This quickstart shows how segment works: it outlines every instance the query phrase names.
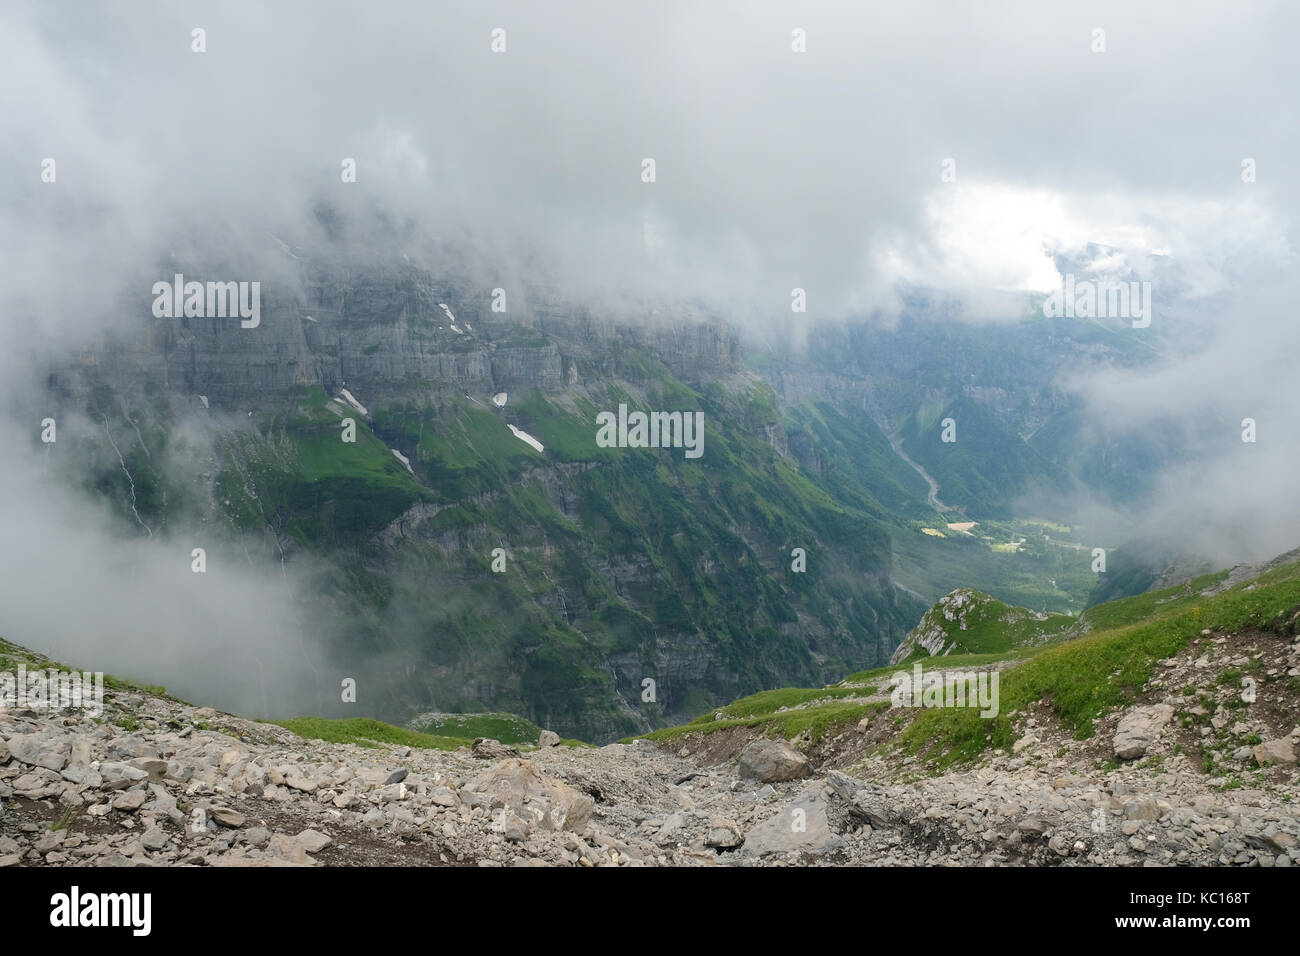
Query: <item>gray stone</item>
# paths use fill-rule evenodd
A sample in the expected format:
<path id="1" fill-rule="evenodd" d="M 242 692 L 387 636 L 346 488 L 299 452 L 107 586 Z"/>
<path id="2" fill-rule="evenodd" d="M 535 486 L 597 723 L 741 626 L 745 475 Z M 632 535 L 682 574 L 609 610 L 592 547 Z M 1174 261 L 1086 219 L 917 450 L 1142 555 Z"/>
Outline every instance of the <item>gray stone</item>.
<path id="1" fill-rule="evenodd" d="M 1161 814 L 1156 801 L 1152 799 L 1141 799 L 1131 801 L 1124 806 L 1123 814 L 1125 819 L 1140 821 L 1155 821 L 1159 819 Z"/>
<path id="2" fill-rule="evenodd" d="M 121 794 L 114 800 L 112 805 L 116 809 L 127 812 L 133 812 L 139 809 L 145 803 L 147 796 L 143 790 L 132 790 Z"/>
<path id="3" fill-rule="evenodd" d="M 743 839 L 732 821 L 715 821 L 711 825 L 704 842 L 706 846 L 722 849 L 730 849 L 741 845 Z"/>
<path id="4" fill-rule="evenodd" d="M 246 821 L 244 814 L 229 808 L 219 806 L 210 808 L 208 812 L 211 818 L 220 825 L 230 828 L 238 828 L 243 827 Z"/>
<path id="5" fill-rule="evenodd" d="M 1164 726 L 1171 718 L 1174 712 L 1172 706 L 1165 704 L 1158 704 L 1147 707 L 1135 708 L 1127 713 L 1119 722 L 1113 742 L 1115 756 L 1121 759 L 1133 759 L 1143 756 L 1151 745 L 1155 742 Z"/>
<path id="6" fill-rule="evenodd" d="M 1019 754 L 1024 750 L 1038 743 L 1040 739 L 1031 731 L 1014 742 L 1012 750 L 1014 754 Z"/>
<path id="7" fill-rule="evenodd" d="M 268 856 L 289 863 L 301 865 L 312 865 L 314 861 L 307 855 L 306 847 L 296 838 L 281 834 L 272 834 L 266 852 Z"/>
<path id="8" fill-rule="evenodd" d="M 679 841 L 683 835 L 685 826 L 685 815 L 679 811 L 671 814 L 666 818 L 655 835 L 655 841 L 661 845 L 666 845 Z"/>
<path id="9" fill-rule="evenodd" d="M 144 771 L 122 762 L 102 762 L 99 768 L 99 773 L 103 780 L 103 787 L 110 790 L 123 789 L 132 785 L 148 779 L 148 774 Z"/>
<path id="10" fill-rule="evenodd" d="M 58 772 L 64 768 L 67 762 L 67 758 L 61 754 L 54 752 L 48 751 L 41 754 L 36 762 L 37 766 Z"/>
<path id="11" fill-rule="evenodd" d="M 456 792 L 444 787 L 442 788 L 437 788 L 430 793 L 429 800 L 433 805 L 447 808 L 459 806 L 460 800 Z"/>
<path id="12" fill-rule="evenodd" d="M 839 771 L 831 771 L 827 778 L 827 789 L 832 801 L 833 821 L 838 829 L 865 824 L 875 827 L 888 827 L 890 820 L 887 811 L 873 792 L 860 786 L 858 782 Z"/>
<path id="13" fill-rule="evenodd" d="M 783 741 L 762 738 L 751 743 L 742 751 L 739 760 L 739 770 L 743 776 L 765 783 L 788 781 L 806 776 L 809 762 L 805 756 Z"/>
<path id="14" fill-rule="evenodd" d="M 309 853 L 315 854 L 326 848 L 332 842 L 332 838 L 325 834 L 312 829 L 307 829 L 298 834 L 296 838 L 300 845 Z"/>
<path id="15" fill-rule="evenodd" d="M 154 826 L 147 829 L 141 836 L 141 843 L 146 849 L 156 851 L 163 849 L 168 844 L 168 837 L 165 831 L 158 827 Z"/>
<path id="16" fill-rule="evenodd" d="M 289 787 L 302 792 L 313 793 L 320 788 L 319 782 L 295 770 L 291 770 L 290 772 L 284 775 L 284 784 Z"/>
<path id="17" fill-rule="evenodd" d="M 548 777 L 533 763 L 515 758 L 503 761 L 472 780 L 473 790 L 487 798 L 489 808 L 506 807 L 524 816 L 533 815 L 543 829 L 581 833 L 594 812 L 594 802 L 591 797 Z"/>
<path id="18" fill-rule="evenodd" d="M 49 749 L 49 745 L 39 734 L 17 734 L 10 737 L 7 743 L 9 751 L 13 758 L 23 763 L 33 766 L 38 766 L 40 758 Z M 48 769 L 58 770 L 62 767 L 53 767 Z"/>
<path id="19" fill-rule="evenodd" d="M 497 760 L 510 757 L 519 757 L 519 751 L 515 748 L 504 745 L 500 741 L 489 738 L 476 738 L 473 742 L 471 750 L 472 754 L 475 758 Z"/>
<path id="20" fill-rule="evenodd" d="M 136 758 L 130 761 L 130 765 L 144 772 L 152 782 L 162 782 L 168 768 L 166 761 L 153 758 Z"/>
<path id="21" fill-rule="evenodd" d="M 831 831 L 826 812 L 826 804 L 821 794 L 822 786 L 818 784 L 799 792 L 792 803 L 761 823 L 751 828 L 746 834 L 741 852 L 749 857 L 778 853 L 799 853 L 811 856 L 820 856 L 842 847 L 842 839 Z"/>
<path id="22" fill-rule="evenodd" d="M 1254 747 L 1253 754 L 1257 763 L 1261 766 L 1272 764 L 1277 765 L 1291 765 L 1297 762 L 1296 754 L 1289 738 L 1280 738 L 1266 741 Z"/>
<path id="23" fill-rule="evenodd" d="M 519 843 L 526 841 L 530 829 L 528 823 L 513 811 L 504 809 L 499 811 L 501 818 L 498 824 L 506 842 Z"/>

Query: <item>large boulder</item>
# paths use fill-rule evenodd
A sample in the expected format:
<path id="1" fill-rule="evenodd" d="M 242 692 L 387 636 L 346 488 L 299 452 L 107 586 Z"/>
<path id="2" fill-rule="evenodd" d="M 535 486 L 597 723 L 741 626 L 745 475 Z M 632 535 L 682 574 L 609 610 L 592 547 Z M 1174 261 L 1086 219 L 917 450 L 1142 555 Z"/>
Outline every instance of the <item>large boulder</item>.
<path id="1" fill-rule="evenodd" d="M 846 829 L 866 824 L 872 827 L 884 827 L 890 824 L 886 801 L 877 788 L 864 786 L 854 779 L 839 771 L 831 771 L 828 776 L 826 793 L 833 828 L 840 832 Z"/>
<path id="2" fill-rule="evenodd" d="M 57 766 L 50 765 L 52 761 L 43 758 L 61 757 L 61 751 L 66 750 L 66 746 L 37 734 L 16 734 L 8 739 L 8 750 L 12 757 L 23 763 L 33 766 L 42 766 L 55 771 L 60 771 L 67 760 L 61 760 Z"/>
<path id="3" fill-rule="evenodd" d="M 476 758 L 497 760 L 508 757 L 518 757 L 520 752 L 516 749 L 503 744 L 499 741 L 491 738 L 475 738 L 472 744 L 472 755 Z"/>
<path id="4" fill-rule="evenodd" d="M 594 802 L 591 797 L 547 776 L 534 763 L 516 758 L 504 760 L 474 778 L 464 789 L 482 795 L 489 809 L 503 808 L 512 811 L 522 819 L 547 830 L 557 831 L 564 830 L 581 834 L 594 811 Z"/>
<path id="5" fill-rule="evenodd" d="M 843 847 L 843 840 L 832 831 L 827 815 L 827 806 L 820 783 L 801 791 L 790 804 L 765 821 L 754 826 L 745 834 L 742 853 L 748 856 L 762 856 L 770 854 L 800 854 L 817 857 Z"/>
<path id="6" fill-rule="evenodd" d="M 741 753 L 739 759 L 739 770 L 742 776 L 765 783 L 779 782 L 800 779 L 808 774 L 808 759 L 784 741 L 763 738 L 750 743 Z"/>
<path id="7" fill-rule="evenodd" d="M 1150 746 L 1155 742 L 1164 726 L 1172 717 L 1175 710 L 1168 704 L 1157 704 L 1152 706 L 1135 708 L 1127 713 L 1119 722 L 1113 742 L 1115 756 L 1120 759 L 1135 759 L 1144 755 Z"/>
<path id="8" fill-rule="evenodd" d="M 1278 738 L 1261 743 L 1253 748 L 1253 755 L 1257 763 L 1262 767 L 1270 764 L 1283 765 L 1295 764 L 1297 760 L 1296 754 L 1289 738 Z"/>

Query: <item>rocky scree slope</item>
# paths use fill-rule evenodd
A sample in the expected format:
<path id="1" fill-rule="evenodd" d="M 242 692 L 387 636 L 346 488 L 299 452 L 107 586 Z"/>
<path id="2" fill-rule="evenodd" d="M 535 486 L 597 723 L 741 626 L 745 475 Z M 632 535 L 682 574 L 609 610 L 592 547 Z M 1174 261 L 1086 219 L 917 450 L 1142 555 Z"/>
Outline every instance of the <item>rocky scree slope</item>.
<path id="1" fill-rule="evenodd" d="M 445 865 L 1234 865 L 1290 867 L 1300 862 L 1297 748 L 1300 743 L 1300 565 L 1290 564 L 1226 587 L 1226 574 L 1096 609 L 1092 633 L 1002 663 L 1004 722 L 976 752 L 948 759 L 964 743 L 956 711 L 890 710 L 876 670 L 817 691 L 758 694 L 682 727 L 601 748 L 561 746 L 544 731 L 535 746 L 512 748 L 490 740 L 387 743 L 379 726 L 344 744 L 305 739 L 284 728 L 189 706 L 156 691 L 113 685 L 100 721 L 72 712 L 0 712 L 0 865 L 149 864 L 222 866 L 392 864 Z M 1057 690 L 1120 663 L 1085 728 L 1062 694 L 1040 693 L 1034 682 L 1055 678 Z M 1144 658 L 1140 680 L 1127 670 L 1125 652 Z M 940 666 L 969 667 L 974 659 L 949 657 Z M 1243 696 L 1243 677 L 1255 681 L 1254 693 Z"/>

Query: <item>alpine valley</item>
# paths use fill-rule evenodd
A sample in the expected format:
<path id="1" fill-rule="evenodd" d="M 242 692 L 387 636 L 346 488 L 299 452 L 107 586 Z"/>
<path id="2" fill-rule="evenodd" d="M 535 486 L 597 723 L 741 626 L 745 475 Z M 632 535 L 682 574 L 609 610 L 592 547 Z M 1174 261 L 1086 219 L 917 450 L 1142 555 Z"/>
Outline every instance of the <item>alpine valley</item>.
<path id="1" fill-rule="evenodd" d="M 201 549 L 208 574 L 230 561 L 293 570 L 309 583 L 301 626 L 264 655 L 219 662 L 223 670 L 258 676 L 271 656 L 302 652 L 313 666 L 285 667 L 277 694 L 255 678 L 212 686 L 205 674 L 155 661 L 148 677 L 192 699 L 263 717 L 362 715 L 403 724 L 418 713 L 509 712 L 562 735 L 599 743 L 681 722 L 738 697 L 780 686 L 819 686 L 886 662 L 928 607 L 959 586 L 1044 614 L 1079 614 L 1097 585 L 1092 548 L 1111 547 L 1054 506 L 1076 488 L 1141 497 L 1143 468 L 1171 452 L 1154 443 L 1133 447 L 1083 425 L 1076 400 L 1058 384 L 1063 369 L 1141 365 L 1153 355 L 1149 342 L 1117 324 L 1045 315 L 1029 301 L 1021 319 L 985 325 L 952 320 L 919 296 L 896 322 L 812 322 L 802 338 L 750 334 L 716 316 L 665 301 L 606 312 L 547 287 L 497 288 L 465 278 L 474 271 L 396 257 L 359 264 L 331 247 L 302 248 L 275 240 L 264 252 L 290 280 L 261 282 L 258 323 L 233 307 L 206 315 L 202 296 L 170 317 L 151 307 L 147 281 L 121 321 L 79 354 L 54 354 L 25 414 L 59 423 L 50 476 L 109 505 L 123 534 L 170 546 L 183 564 Z M 230 270 L 168 261 L 159 272 L 194 284 Z M 1103 596 L 1109 599 L 1148 587 L 1153 576 L 1134 572 Z M 639 420 L 661 441 L 626 441 L 626 422 Z M 351 702 L 339 690 L 348 679 L 360 690 Z"/>

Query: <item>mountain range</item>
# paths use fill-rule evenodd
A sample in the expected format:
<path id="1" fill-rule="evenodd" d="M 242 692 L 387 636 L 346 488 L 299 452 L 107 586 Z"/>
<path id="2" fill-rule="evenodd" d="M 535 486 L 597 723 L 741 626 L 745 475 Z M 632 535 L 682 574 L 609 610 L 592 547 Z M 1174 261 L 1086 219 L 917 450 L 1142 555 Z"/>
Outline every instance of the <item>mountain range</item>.
<path id="1" fill-rule="evenodd" d="M 399 258 L 360 267 L 329 251 L 275 244 L 292 282 L 264 283 L 257 327 L 227 316 L 153 316 L 146 296 L 122 307 L 122 321 L 77 354 L 53 354 L 29 413 L 60 422 L 51 462 L 58 482 L 110 504 L 123 534 L 174 543 L 179 560 L 240 561 L 304 574 L 311 611 L 269 656 L 309 646 L 322 663 L 296 669 L 279 697 L 326 717 L 356 712 L 338 691 L 346 679 L 365 689 L 364 713 L 398 723 L 419 712 L 510 711 L 566 736 L 605 741 L 675 723 L 739 696 L 777 686 L 826 683 L 841 674 L 884 664 L 927 607 L 958 585 L 1045 613 L 1079 613 L 1098 584 L 1085 531 L 1052 509 L 1080 485 L 1099 495 L 1140 493 L 1144 466 L 1168 450 L 1117 446 L 1086 422 L 1061 376 L 1094 365 L 1141 365 L 1151 353 L 1123 328 L 1035 313 L 988 327 L 949 320 L 922 299 L 893 326 L 873 321 L 818 323 L 782 342 L 678 305 L 605 312 L 549 289 L 502 290 Z M 703 454 L 695 460 L 676 447 L 601 447 L 598 416 L 619 410 L 703 415 Z M 264 688 L 218 704 L 284 717 Z M 212 283 L 223 274 L 169 261 L 161 274 Z M 204 674 L 169 675 L 169 685 L 202 697 Z M 223 663 L 261 674 L 262 657 Z"/>

